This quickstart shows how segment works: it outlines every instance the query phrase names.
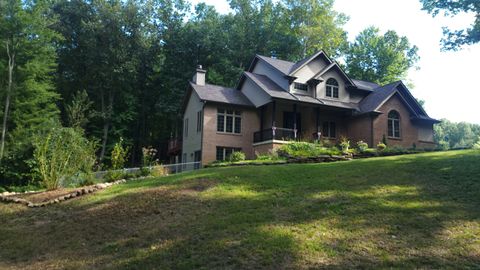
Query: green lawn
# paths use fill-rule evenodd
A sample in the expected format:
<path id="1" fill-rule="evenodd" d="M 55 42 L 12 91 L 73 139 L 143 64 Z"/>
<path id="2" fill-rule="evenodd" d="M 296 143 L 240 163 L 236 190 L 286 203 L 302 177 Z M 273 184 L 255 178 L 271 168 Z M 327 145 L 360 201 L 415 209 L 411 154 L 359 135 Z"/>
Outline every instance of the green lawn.
<path id="1" fill-rule="evenodd" d="M 339 269 L 352 268 L 423 268 L 480 269 L 480 151 L 450 151 L 319 164 L 299 164 L 205 169 L 197 172 L 123 184 L 98 193 L 40 209 L 29 209 L 23 206 L 0 204 L 0 268 L 55 269 L 101 268 L 158 269 L 229 269 L 248 268 L 252 269 L 317 268 Z"/>

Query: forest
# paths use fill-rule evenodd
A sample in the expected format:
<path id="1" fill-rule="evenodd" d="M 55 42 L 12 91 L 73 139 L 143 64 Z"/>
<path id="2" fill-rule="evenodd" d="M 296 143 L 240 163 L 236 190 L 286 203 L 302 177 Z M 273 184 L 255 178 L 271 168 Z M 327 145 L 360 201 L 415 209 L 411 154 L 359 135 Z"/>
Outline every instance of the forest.
<path id="1" fill-rule="evenodd" d="M 319 50 L 323 50 L 342 65 L 346 72 L 352 77 L 384 84 L 406 78 L 410 69 L 415 66 L 419 58 L 418 48 L 402 36 L 393 31 L 382 32 L 373 25 L 358 34 L 354 41 L 349 42 L 344 27 L 349 18 L 333 8 L 334 0 L 229 0 L 232 13 L 220 14 L 214 7 L 201 3 L 195 6 L 184 0 L 0 0 L 0 115 L 2 119 L 0 149 L 0 186 L 31 184 L 52 171 L 46 171 L 43 161 L 58 160 L 55 166 L 63 166 L 61 153 L 69 153 L 64 149 L 79 149 L 74 157 L 66 156 L 77 170 L 100 169 L 137 166 L 143 162 L 145 149 L 150 149 L 154 159 L 165 160 L 166 143 L 170 138 L 181 135 L 180 107 L 190 79 L 197 65 L 201 64 L 208 70 L 206 79 L 209 83 L 235 87 L 240 73 L 247 68 L 256 53 L 296 61 Z M 443 149 L 472 147 L 479 140 L 480 126 L 466 123 L 453 123 L 446 120 L 437 125 L 435 139 Z M 122 152 L 129 152 L 119 165 L 111 157 Z M 436 12 L 428 0 L 422 0 L 428 12 Z M 466 38 L 456 43 L 470 44 Z"/>

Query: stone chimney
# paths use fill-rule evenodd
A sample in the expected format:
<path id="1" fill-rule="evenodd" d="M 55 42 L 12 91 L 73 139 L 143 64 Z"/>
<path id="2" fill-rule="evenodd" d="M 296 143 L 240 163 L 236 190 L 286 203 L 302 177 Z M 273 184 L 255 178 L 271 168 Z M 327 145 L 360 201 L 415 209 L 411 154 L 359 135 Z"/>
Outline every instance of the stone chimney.
<path id="1" fill-rule="evenodd" d="M 198 65 L 196 71 L 195 75 L 194 75 L 192 80 L 193 82 L 194 83 L 198 85 L 205 85 L 205 81 L 206 69 L 205 71 L 202 67 L 202 65 Z"/>

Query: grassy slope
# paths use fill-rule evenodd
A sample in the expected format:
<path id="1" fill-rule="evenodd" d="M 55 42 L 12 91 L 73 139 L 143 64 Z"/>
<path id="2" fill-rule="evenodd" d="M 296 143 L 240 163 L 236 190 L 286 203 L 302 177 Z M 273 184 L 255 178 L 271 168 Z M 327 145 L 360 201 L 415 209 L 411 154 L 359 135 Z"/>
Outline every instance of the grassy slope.
<path id="1" fill-rule="evenodd" d="M 353 267 L 372 268 L 480 268 L 480 151 L 452 151 L 324 164 L 307 164 L 207 169 L 197 172 L 151 180 L 131 182 L 92 195 L 42 209 L 28 209 L 20 205 L 0 205 L 0 268 L 131 268 L 135 269 L 156 268 L 223 268 L 349 268 Z"/>

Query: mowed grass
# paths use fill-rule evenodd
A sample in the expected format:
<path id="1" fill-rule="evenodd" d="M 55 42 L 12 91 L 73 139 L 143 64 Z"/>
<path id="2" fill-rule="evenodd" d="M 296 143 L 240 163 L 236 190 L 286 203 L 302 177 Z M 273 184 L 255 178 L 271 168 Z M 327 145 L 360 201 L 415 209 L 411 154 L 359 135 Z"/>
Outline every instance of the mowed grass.
<path id="1" fill-rule="evenodd" d="M 480 151 L 451 151 L 323 164 L 305 164 L 245 167 L 215 168 L 161 178 L 127 183 L 94 194 L 41 209 L 29 209 L 20 205 L 0 205 L 0 268 L 51 269 L 90 269 L 94 268 L 121 269 L 323 269 L 379 268 L 396 269 L 480 269 Z"/>

